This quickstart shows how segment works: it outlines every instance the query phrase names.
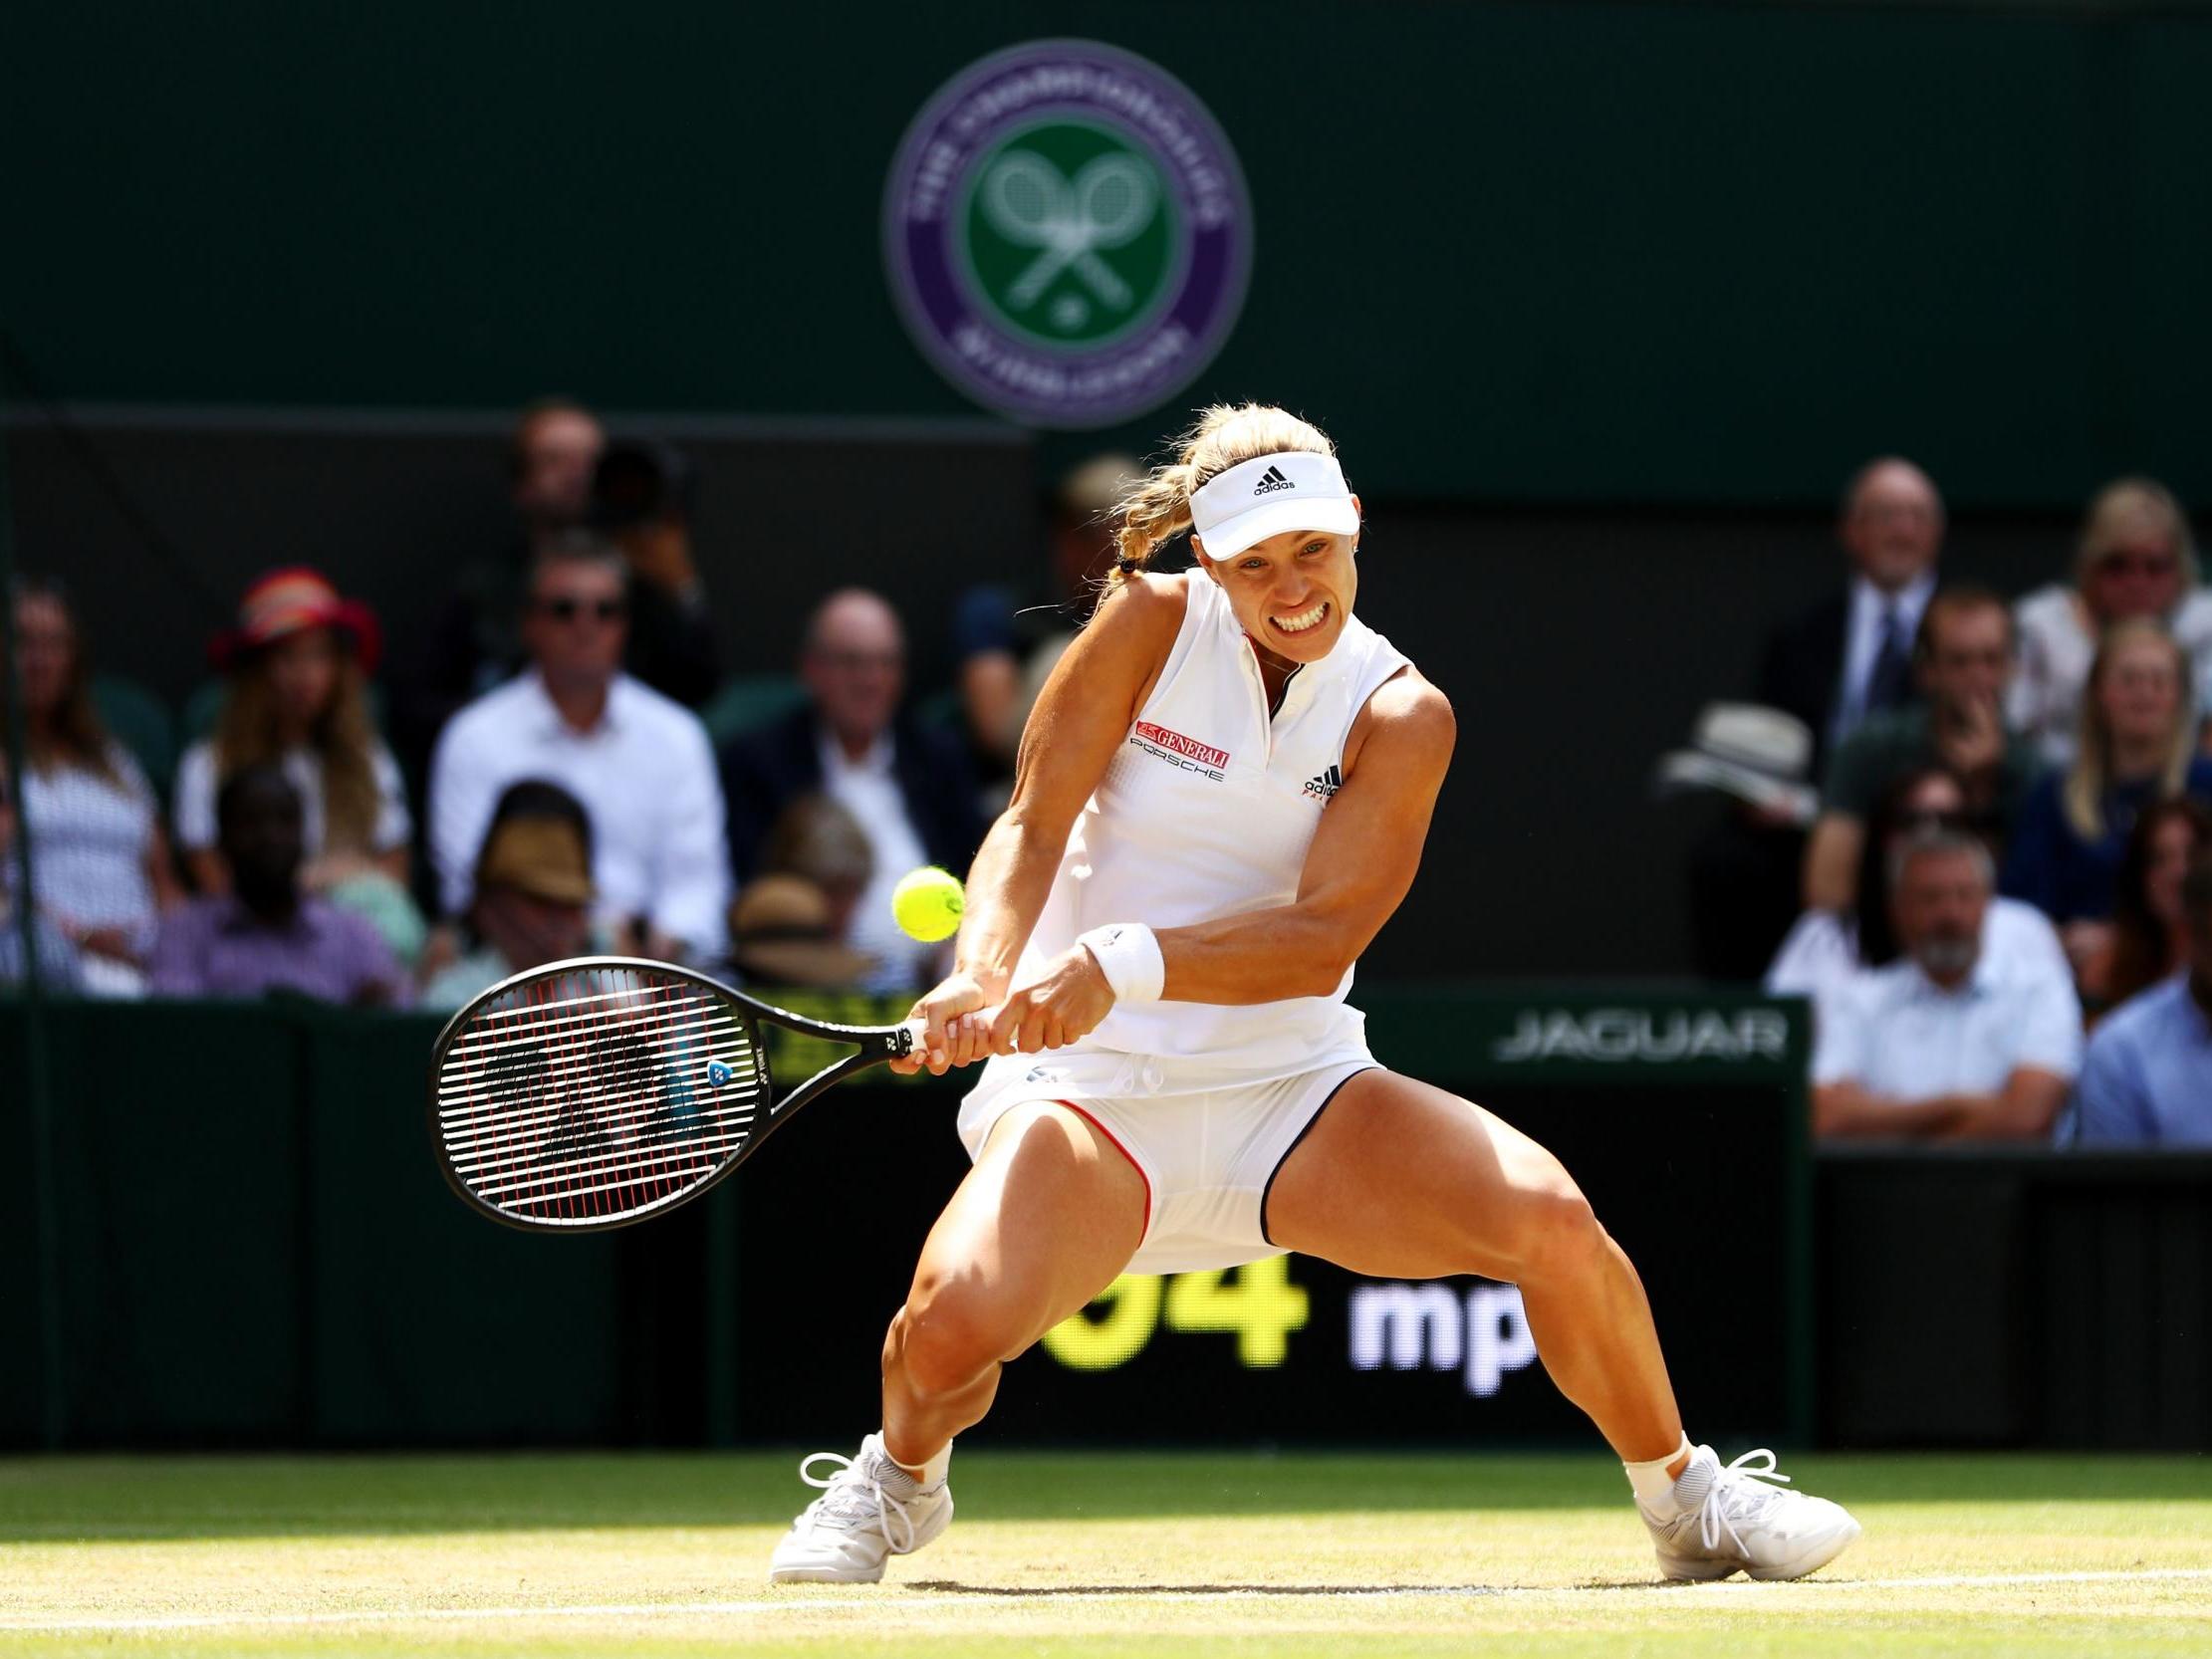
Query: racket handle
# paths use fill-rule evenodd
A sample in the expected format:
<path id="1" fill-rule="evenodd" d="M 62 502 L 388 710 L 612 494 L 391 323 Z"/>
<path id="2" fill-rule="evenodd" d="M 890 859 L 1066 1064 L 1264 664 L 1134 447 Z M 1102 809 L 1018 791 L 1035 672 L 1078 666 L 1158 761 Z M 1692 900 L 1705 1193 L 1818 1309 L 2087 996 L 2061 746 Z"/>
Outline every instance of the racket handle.
<path id="1" fill-rule="evenodd" d="M 925 1040 L 928 1028 L 927 1019 L 917 1018 L 903 1023 L 899 1029 L 906 1033 L 909 1040 L 906 1053 L 911 1056 L 921 1056 L 925 1051 Z"/>

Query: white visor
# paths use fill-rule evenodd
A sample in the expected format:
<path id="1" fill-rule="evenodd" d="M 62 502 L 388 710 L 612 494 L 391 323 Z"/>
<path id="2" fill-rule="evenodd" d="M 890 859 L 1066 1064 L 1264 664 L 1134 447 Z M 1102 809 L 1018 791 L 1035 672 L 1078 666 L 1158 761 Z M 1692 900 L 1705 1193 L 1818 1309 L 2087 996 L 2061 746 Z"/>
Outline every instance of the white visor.
<path id="1" fill-rule="evenodd" d="M 1226 469 L 1191 495 L 1192 528 L 1210 559 L 1225 560 L 1268 538 L 1289 531 L 1309 530 L 1348 535 L 1357 532 L 1359 518 L 1336 458 L 1328 455 L 1296 451 L 1259 457 Z"/>

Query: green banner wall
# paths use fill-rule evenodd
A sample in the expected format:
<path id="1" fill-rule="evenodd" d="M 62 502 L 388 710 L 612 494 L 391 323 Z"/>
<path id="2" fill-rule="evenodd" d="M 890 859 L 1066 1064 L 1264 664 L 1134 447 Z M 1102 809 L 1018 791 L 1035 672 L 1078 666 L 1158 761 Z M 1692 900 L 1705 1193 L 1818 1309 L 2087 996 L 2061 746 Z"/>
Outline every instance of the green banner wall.
<path id="1" fill-rule="evenodd" d="M 901 131 L 939 84 L 985 53 L 1039 35 L 1091 36 L 1146 55 L 1186 82 L 1225 124 L 1251 182 L 1259 246 L 1246 314 L 1218 361 L 1179 402 L 1253 395 L 1290 400 L 1330 422 L 1373 495 L 1753 502 L 1826 500 L 1858 457 L 1886 448 L 1918 455 L 1961 502 L 2074 506 L 2104 476 L 2142 469 L 2212 499 L 2212 458 L 2196 432 L 2212 325 L 2198 289 L 2212 261 L 2212 147 L 2201 142 L 2200 89 L 2212 80 L 2212 15 L 2196 5 L 1229 3 L 1160 0 L 813 8 L 642 0 L 614 21 L 581 1 L 343 8 L 235 0 L 222 6 L 18 7 L 0 55 L 0 131 L 12 163 L 1 217 L 0 318 L 62 395 L 93 400 L 502 408 L 556 386 L 614 407 L 900 417 L 970 412 L 907 343 L 886 294 L 876 240 L 883 177 Z M 1178 422 L 1167 409 L 1135 424 L 1149 438 Z"/>
<path id="2" fill-rule="evenodd" d="M 426 1065 L 436 1020 L 298 1005 L 59 1004 L 48 1005 L 61 1244 L 63 1444 L 71 1447 L 716 1443 L 799 1436 L 868 1410 L 875 1348 L 922 1235 L 966 1164 L 950 1125 L 959 1081 L 851 1083 L 803 1116 L 752 1166 L 701 1203 L 617 1234 L 548 1239 L 505 1230 L 468 1212 L 443 1186 L 425 1132 Z M 1726 1170 L 1728 1226 L 1749 1229 L 1764 1334 L 1758 1371 L 1728 1360 L 1729 1412 L 1746 1430 L 1804 1437 L 1811 1423 L 1803 1125 L 1803 1019 L 1796 1006 L 1745 998 L 1462 988 L 1367 996 L 1377 1050 L 1396 1066 L 1486 1099 L 1562 1149 L 1622 1241 L 1643 1261 L 1655 1304 L 1685 1321 L 1740 1320 L 1736 1301 L 1705 1296 L 1703 1247 L 1684 1251 L 1676 1191 L 1703 1193 Z M 1533 1370 L 1502 1407 L 1468 1424 L 1452 1376 L 1352 1375 L 1341 1350 L 1349 1276 L 1301 1261 L 1315 1316 L 1281 1377 L 1244 1378 L 1256 1392 L 1230 1417 L 1190 1420 L 1203 1438 L 1342 1438 L 1350 1432 L 1319 1390 L 1366 1389 L 1390 1407 L 1375 1422 L 1401 1437 L 1580 1433 L 1580 1423 Z M 30 1106 L 21 1082 L 25 1008 L 0 1002 L 0 1347 L 15 1357 L 38 1353 Z M 1062 1371 L 1042 1356 L 1008 1389 L 1003 1433 L 1040 1440 L 1092 1434 L 1161 1377 L 1180 1387 L 1229 1361 L 1222 1339 L 1162 1334 L 1128 1388 Z M 0 1365 L 0 1444 L 40 1442 L 39 1366 Z M 904 1012 L 866 998 L 814 998 L 809 1012 L 861 1023 Z M 771 1051 L 778 1075 L 800 1078 L 826 1057 L 797 1040 Z M 870 1195 L 860 1225 L 821 1226 L 827 1205 L 843 1216 L 855 1188 Z"/>

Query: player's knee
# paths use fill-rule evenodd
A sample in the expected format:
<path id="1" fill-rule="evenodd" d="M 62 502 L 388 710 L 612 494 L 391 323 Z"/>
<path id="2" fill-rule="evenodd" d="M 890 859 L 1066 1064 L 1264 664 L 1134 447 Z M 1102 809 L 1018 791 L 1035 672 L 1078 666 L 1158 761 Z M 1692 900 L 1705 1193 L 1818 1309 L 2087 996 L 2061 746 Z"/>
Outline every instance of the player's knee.
<path id="1" fill-rule="evenodd" d="M 894 1327 L 902 1366 L 908 1384 L 923 1394 L 950 1394 L 970 1385 L 991 1366 L 999 1362 L 1011 1340 L 1006 1321 L 985 1292 L 971 1281 L 949 1276 L 917 1282 Z"/>
<path id="2" fill-rule="evenodd" d="M 1592 1265 L 1604 1250 L 1605 1235 L 1588 1199 L 1563 1171 L 1557 1179 L 1523 1196 L 1519 1249 L 1525 1277 L 1536 1279 L 1577 1275 Z"/>

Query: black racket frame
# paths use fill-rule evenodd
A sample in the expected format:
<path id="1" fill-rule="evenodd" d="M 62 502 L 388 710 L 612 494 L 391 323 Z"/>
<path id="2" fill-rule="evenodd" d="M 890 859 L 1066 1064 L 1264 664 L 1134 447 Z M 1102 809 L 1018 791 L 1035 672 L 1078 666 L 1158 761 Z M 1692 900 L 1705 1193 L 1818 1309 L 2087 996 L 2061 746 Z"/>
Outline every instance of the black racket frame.
<path id="1" fill-rule="evenodd" d="M 815 1020 L 745 994 L 698 970 L 654 959 L 606 955 L 565 959 L 514 974 L 475 996 L 450 1018 L 433 1043 L 428 1079 L 426 1121 L 440 1173 L 456 1195 L 475 1212 L 512 1229 L 540 1236 L 602 1233 L 653 1220 L 703 1196 L 724 1180 L 796 1111 L 854 1073 L 913 1053 L 914 1026 L 857 1027 Z M 540 1223 L 506 1213 L 472 1192 L 456 1172 L 446 1151 L 439 1105 L 439 1084 L 447 1056 L 463 1026 L 486 1004 L 523 986 L 569 973 L 613 969 L 645 970 L 689 981 L 720 999 L 747 1030 L 760 1075 L 764 1112 L 741 1147 L 700 1183 L 638 1214 L 598 1221 Z M 860 1051 L 819 1069 L 780 1100 L 776 1098 L 768 1048 L 759 1029 L 764 1022 L 816 1039 L 858 1045 Z"/>

